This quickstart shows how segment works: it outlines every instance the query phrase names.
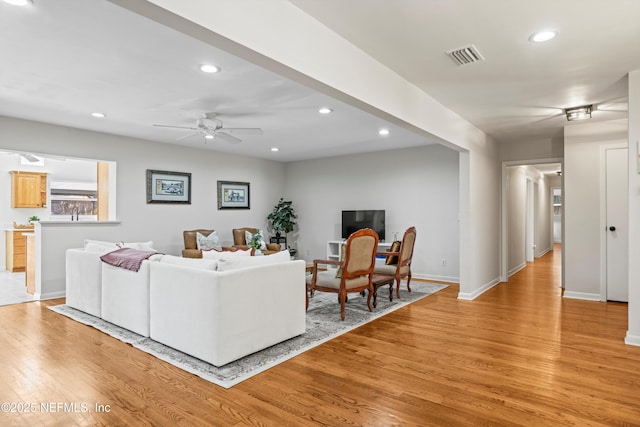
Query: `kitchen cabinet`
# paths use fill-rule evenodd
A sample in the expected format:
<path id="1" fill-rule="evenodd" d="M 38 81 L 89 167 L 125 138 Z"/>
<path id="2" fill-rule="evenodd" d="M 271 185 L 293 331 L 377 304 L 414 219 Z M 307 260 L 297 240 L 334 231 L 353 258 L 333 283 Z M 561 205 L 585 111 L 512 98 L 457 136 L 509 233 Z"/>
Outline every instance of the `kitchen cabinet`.
<path id="1" fill-rule="evenodd" d="M 10 171 L 12 178 L 12 208 L 45 208 L 47 205 L 47 174 L 38 172 Z"/>
<path id="2" fill-rule="evenodd" d="M 21 272 L 25 271 L 25 264 L 26 242 L 25 233 L 33 233 L 33 230 L 5 230 L 6 252 L 6 270 L 12 272 Z"/>

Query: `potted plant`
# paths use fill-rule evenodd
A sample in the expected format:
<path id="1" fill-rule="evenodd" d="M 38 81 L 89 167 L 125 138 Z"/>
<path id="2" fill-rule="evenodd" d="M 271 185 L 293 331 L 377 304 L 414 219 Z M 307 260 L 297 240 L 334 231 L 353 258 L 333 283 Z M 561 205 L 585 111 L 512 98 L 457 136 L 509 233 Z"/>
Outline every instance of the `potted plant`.
<path id="1" fill-rule="evenodd" d="M 288 248 L 290 255 L 292 259 L 295 259 L 297 253 L 297 249 L 290 246 Z"/>
<path id="2" fill-rule="evenodd" d="M 40 220 L 39 217 L 34 215 L 34 216 L 29 217 L 28 220 L 30 224 L 31 224 Z"/>
<path id="3" fill-rule="evenodd" d="M 254 253 L 257 254 L 261 254 L 262 250 L 263 238 L 260 231 L 258 231 L 254 234 L 253 234 L 251 239 L 248 243 L 247 241 L 248 246 L 249 246 L 254 249 Z"/>
<path id="4" fill-rule="evenodd" d="M 271 228 L 275 233 L 276 237 L 280 237 L 282 233 L 286 234 L 292 231 L 296 223 L 295 219 L 297 218 L 295 211 L 292 205 L 292 201 L 286 201 L 281 197 L 273 210 L 268 216 L 267 218 L 270 222 Z"/>

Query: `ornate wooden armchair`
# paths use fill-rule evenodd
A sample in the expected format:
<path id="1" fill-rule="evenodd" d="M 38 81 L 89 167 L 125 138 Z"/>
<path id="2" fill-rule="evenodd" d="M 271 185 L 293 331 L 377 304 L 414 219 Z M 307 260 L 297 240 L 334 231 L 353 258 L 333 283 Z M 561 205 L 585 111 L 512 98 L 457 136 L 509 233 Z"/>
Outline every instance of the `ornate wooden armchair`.
<path id="1" fill-rule="evenodd" d="M 396 283 L 396 295 L 400 299 L 400 283 L 402 279 L 407 278 L 407 287 L 409 292 L 411 292 L 410 285 L 411 277 L 411 264 L 415 240 L 416 240 L 416 227 L 410 227 L 405 232 L 398 251 L 389 251 L 377 252 L 379 254 L 388 256 L 387 260 L 396 258 L 396 264 L 377 265 L 374 270 L 375 274 L 395 277 Z"/>
<path id="2" fill-rule="evenodd" d="M 314 260 L 313 264 L 312 275 L 307 278 L 307 295 L 306 304 L 307 310 L 309 305 L 309 294 L 317 291 L 338 293 L 338 299 L 341 306 L 341 319 L 345 320 L 345 304 L 348 292 L 361 292 L 368 289 L 367 306 L 372 311 L 371 299 L 373 291 L 372 280 L 379 235 L 370 229 L 361 229 L 350 235 L 346 242 L 343 261 L 329 260 Z M 335 265 L 339 267 L 338 271 L 334 270 L 318 271 L 318 265 Z"/>
<path id="3" fill-rule="evenodd" d="M 233 248 L 241 249 L 245 250 L 249 248 L 245 238 L 245 231 L 248 231 L 253 234 L 258 233 L 258 228 L 245 227 L 244 228 L 234 229 L 232 231 L 234 241 Z M 266 250 L 262 250 L 263 255 L 267 255 L 272 254 L 280 251 L 281 249 L 280 244 L 272 243 L 266 243 Z"/>
<path id="4" fill-rule="evenodd" d="M 200 233 L 205 236 L 209 236 L 209 235 L 216 230 L 204 229 L 197 229 L 195 230 L 187 230 L 183 231 L 183 235 L 185 250 L 184 248 L 182 252 L 182 256 L 188 258 L 202 258 L 202 253 L 200 249 L 198 249 L 197 242 L 197 233 Z"/>

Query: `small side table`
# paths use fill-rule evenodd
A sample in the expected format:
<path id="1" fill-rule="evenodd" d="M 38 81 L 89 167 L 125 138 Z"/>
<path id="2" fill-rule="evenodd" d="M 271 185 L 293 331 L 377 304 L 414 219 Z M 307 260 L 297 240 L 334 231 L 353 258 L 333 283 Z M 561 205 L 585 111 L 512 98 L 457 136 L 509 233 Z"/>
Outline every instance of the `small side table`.
<path id="1" fill-rule="evenodd" d="M 270 237 L 270 243 L 275 243 L 280 244 L 282 249 L 287 249 L 287 240 L 286 236 L 279 236 L 281 237 L 272 236 L 274 237 Z"/>

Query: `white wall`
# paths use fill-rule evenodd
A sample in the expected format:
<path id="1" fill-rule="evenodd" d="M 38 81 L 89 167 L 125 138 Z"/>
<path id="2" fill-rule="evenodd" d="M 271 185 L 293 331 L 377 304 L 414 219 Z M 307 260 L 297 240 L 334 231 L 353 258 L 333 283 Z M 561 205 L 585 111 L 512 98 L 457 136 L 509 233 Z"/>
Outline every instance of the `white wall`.
<path id="1" fill-rule="evenodd" d="M 602 147 L 627 142 L 627 119 L 613 121 L 589 123 L 565 127 L 564 162 L 564 179 L 563 206 L 565 218 L 564 227 L 564 255 L 565 297 L 599 300 L 601 291 L 601 204 L 605 202 L 600 190 L 601 181 Z"/>
<path id="2" fill-rule="evenodd" d="M 497 144 L 488 139 L 477 147 L 460 153 L 460 255 L 460 290 L 458 298 L 472 300 L 500 282 L 500 229 L 501 165 L 499 160 Z"/>
<path id="3" fill-rule="evenodd" d="M 549 251 L 553 249 L 552 238 L 552 210 L 551 201 L 552 197 L 551 186 L 547 174 L 537 180 L 535 199 L 536 203 L 535 222 L 535 239 L 534 243 L 536 247 L 534 255 L 537 259 Z"/>
<path id="4" fill-rule="evenodd" d="M 535 141 L 526 141 L 502 143 L 499 148 L 501 161 L 518 161 L 560 158 L 563 156 L 563 137 L 558 138 L 537 140 Z"/>
<path id="5" fill-rule="evenodd" d="M 271 161 L 148 141 L 45 124 L 0 116 L 0 149 L 26 151 L 117 162 L 117 208 L 119 224 L 107 225 L 79 223 L 48 227 L 42 242 L 42 294 L 55 296 L 64 291 L 64 251 L 68 248 L 82 246 L 83 240 L 88 238 L 115 241 L 153 241 L 160 252 L 179 255 L 183 247 L 182 230 L 198 228 L 212 228 L 217 230 L 223 242 L 232 243 L 232 228 L 247 226 L 267 227 L 266 217 L 283 193 L 285 164 Z M 188 205 L 146 204 L 146 169 L 188 172 L 192 174 L 192 203 Z M 250 182 L 251 210 L 217 210 L 217 184 L 218 180 Z M 9 204 L 9 193 L 5 193 L 5 200 L 0 203 Z"/>
<path id="6" fill-rule="evenodd" d="M 628 130 L 629 152 L 629 244 L 629 275 L 629 291 L 628 314 L 629 318 L 627 335 L 625 339 L 626 343 L 640 346 L 640 262 L 637 262 L 640 258 L 640 219 L 640 154 L 637 149 L 640 142 L 640 69 L 629 73 L 629 121 Z"/>
<path id="7" fill-rule="evenodd" d="M 289 163 L 286 168 L 286 197 L 293 201 L 299 216 L 298 221 L 297 245 L 300 257 L 310 261 L 314 259 L 326 259 L 326 241 L 341 239 L 341 210 L 384 209 L 386 213 L 386 241 L 393 241 L 393 232 L 398 232 L 400 237 L 409 226 L 417 227 L 417 237 L 412 267 L 414 277 L 444 280 L 457 282 L 459 278 L 459 231 L 458 214 L 459 208 L 458 153 L 450 149 L 437 145 L 422 147 Z M 442 258 L 447 261 L 444 267 L 441 262 Z"/>
<path id="8" fill-rule="evenodd" d="M 507 205 L 507 224 L 508 246 L 508 275 L 511 276 L 526 266 L 525 241 L 526 195 L 526 166 L 514 166 L 507 168 L 508 176 Z"/>

